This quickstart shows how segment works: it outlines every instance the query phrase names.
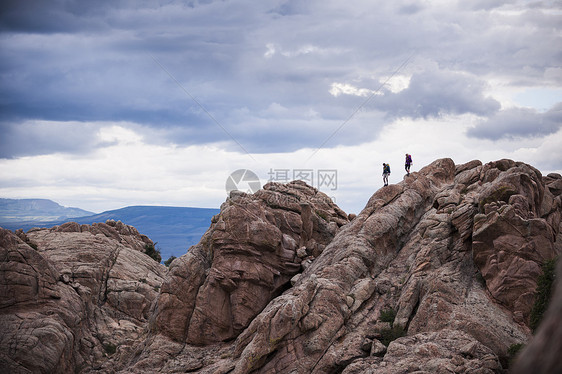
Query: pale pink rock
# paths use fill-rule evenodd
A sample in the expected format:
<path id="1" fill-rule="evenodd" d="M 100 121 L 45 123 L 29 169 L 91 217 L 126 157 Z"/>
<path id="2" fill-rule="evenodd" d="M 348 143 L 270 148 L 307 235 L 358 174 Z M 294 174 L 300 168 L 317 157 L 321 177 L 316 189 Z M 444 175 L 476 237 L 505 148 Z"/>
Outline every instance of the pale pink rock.
<path id="1" fill-rule="evenodd" d="M 323 194 L 301 182 L 269 185 L 252 195 L 233 191 L 200 243 L 172 263 L 168 273 L 141 252 L 148 240 L 131 227 L 115 221 L 91 226 L 63 225 L 57 228 L 0 235 L 3 271 L 0 281 L 0 317 L 6 332 L 0 339 L 0 366 L 13 371 L 21 365 L 39 372 L 38 361 L 53 372 L 189 372 L 221 374 L 343 373 L 506 373 L 510 345 L 529 342 L 528 317 L 542 263 L 562 253 L 560 176 L 552 173 L 544 178 L 536 168 L 506 159 L 484 164 L 476 160 L 457 166 L 451 159 L 440 159 L 398 183 L 378 190 L 368 201 L 363 211 L 353 218 L 345 214 Z M 559 294 L 536 338 L 521 358 L 519 372 L 555 372 L 559 369 Z M 386 347 L 381 343 L 390 329 L 404 332 Z M 116 343 L 116 354 L 107 354 L 101 343 Z M 392 322 L 380 321 L 392 309 L 397 314 Z"/>

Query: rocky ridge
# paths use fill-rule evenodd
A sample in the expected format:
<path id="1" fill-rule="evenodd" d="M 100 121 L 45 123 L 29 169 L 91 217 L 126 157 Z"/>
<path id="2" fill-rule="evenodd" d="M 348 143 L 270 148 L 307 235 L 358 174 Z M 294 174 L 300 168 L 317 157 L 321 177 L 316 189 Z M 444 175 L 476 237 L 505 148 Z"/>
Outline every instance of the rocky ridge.
<path id="1" fill-rule="evenodd" d="M 153 268 L 135 258 L 148 259 L 133 243 L 143 244 L 145 239 L 135 234 L 109 235 L 86 227 L 58 228 L 15 234 L 3 231 L 0 245 L 3 270 L 0 280 L 2 300 L 10 300 L 0 311 L 1 322 L 11 331 L 0 340 L 0 366 L 27 372 L 102 371 L 106 372 L 291 373 L 385 373 L 410 372 L 503 373 L 508 365 L 508 347 L 531 339 L 528 323 L 541 264 L 561 254 L 562 176 L 553 173 L 544 178 L 538 170 L 524 163 L 505 160 L 482 164 L 479 160 L 456 166 L 451 159 L 440 159 L 401 181 L 377 191 L 357 217 L 349 217 L 325 195 L 302 182 L 272 183 L 252 195 L 236 192 L 224 203 L 201 242 L 172 263 L 168 272 L 152 261 Z M 34 347 L 34 362 L 49 350 L 41 349 L 54 340 L 66 342 L 47 356 L 59 358 L 46 370 L 32 365 L 18 351 L 27 344 Z M 103 352 L 108 326 L 117 329 L 119 338 L 111 337 L 117 353 Z M 82 248 L 94 247 L 92 240 L 100 247 L 81 256 Z M 13 327 L 37 322 L 38 329 Z M 26 290 L 28 296 L 19 299 L 18 286 Z M 115 270 L 124 261 L 131 271 Z M 145 283 L 137 281 L 141 273 L 146 274 Z M 37 252 L 26 243 L 38 246 Z"/>
<path id="2" fill-rule="evenodd" d="M 66 224 L 49 229 L 33 229 L 25 233 L 0 229 L 0 324 L 2 332 L 0 339 L 0 371 L 12 373 L 61 373 L 91 371 L 112 371 L 113 362 L 125 358 L 144 335 L 151 305 L 168 270 L 143 253 L 145 244 L 153 244 L 151 240 L 132 227 L 113 221 L 91 225 Z"/>

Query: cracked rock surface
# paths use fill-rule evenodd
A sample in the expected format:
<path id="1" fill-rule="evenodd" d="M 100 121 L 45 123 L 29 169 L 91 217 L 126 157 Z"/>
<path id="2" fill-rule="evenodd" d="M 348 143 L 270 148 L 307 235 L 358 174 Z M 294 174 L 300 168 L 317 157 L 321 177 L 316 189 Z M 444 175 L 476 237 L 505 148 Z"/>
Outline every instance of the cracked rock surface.
<path id="1" fill-rule="evenodd" d="M 138 251 L 144 239 L 121 229 L 107 231 L 78 227 L 53 228 L 15 234 L 2 230 L 1 320 L 8 333 L 1 336 L 0 366 L 16 372 L 42 372 L 36 357 L 47 360 L 49 370 L 85 372 L 162 373 L 186 372 L 215 374 L 394 373 L 507 373 L 509 346 L 530 341 L 529 317 L 542 264 L 562 253 L 562 175 L 543 175 L 530 165 L 506 159 L 484 164 L 476 160 L 458 166 L 450 159 L 441 159 L 404 178 L 402 182 L 376 190 L 360 214 L 348 216 L 325 195 L 301 182 L 269 184 L 253 195 L 233 191 L 199 243 L 173 262 L 168 272 Z M 560 297 L 522 358 L 519 373 L 539 365 L 536 357 L 543 358 L 543 367 L 553 372 L 560 371 L 559 356 L 559 321 Z M 102 344 L 112 341 L 118 348 L 111 356 Z"/>
<path id="2" fill-rule="evenodd" d="M 0 229 L 0 322 L 2 333 L 0 340 L 0 366 L 3 372 L 20 373 L 64 373 L 82 371 L 112 370 L 113 362 L 130 354 L 131 348 L 144 335 L 151 304 L 156 297 L 167 269 L 140 251 L 147 244 L 153 244 L 147 237 L 139 234 L 137 230 L 120 222 L 109 221 L 89 226 L 71 223 L 50 229 L 34 229 L 24 234 L 20 232 L 16 235 L 8 230 Z"/>

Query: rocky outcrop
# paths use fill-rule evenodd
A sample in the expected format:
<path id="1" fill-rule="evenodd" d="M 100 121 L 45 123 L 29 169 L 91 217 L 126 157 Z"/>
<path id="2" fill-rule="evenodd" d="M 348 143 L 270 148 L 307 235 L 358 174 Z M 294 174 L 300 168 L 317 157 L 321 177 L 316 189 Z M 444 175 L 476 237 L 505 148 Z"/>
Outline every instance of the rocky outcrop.
<path id="1" fill-rule="evenodd" d="M 406 177 L 401 183 L 378 189 L 358 216 L 348 217 L 327 196 L 301 182 L 268 185 L 253 195 L 232 192 L 198 245 L 173 262 L 167 274 L 147 271 L 144 284 L 156 288 L 164 276 L 158 295 L 130 280 L 140 273 L 126 269 L 120 256 L 131 251 L 144 258 L 121 231 L 115 236 L 76 226 L 6 235 L 11 258 L 22 258 L 4 262 L 33 263 L 35 283 L 10 275 L 1 279 L 6 300 L 13 300 L 2 315 L 15 324 L 16 309 L 25 310 L 36 304 L 37 320 L 52 318 L 54 322 L 41 322 L 58 340 L 58 360 L 71 370 L 131 373 L 145 372 L 250 373 L 386 373 L 407 372 L 506 373 L 509 346 L 530 341 L 529 316 L 542 263 L 561 254 L 562 175 L 553 174 L 543 177 L 537 169 L 523 163 L 505 160 L 482 164 L 479 160 L 456 166 L 451 159 L 441 159 Z M 520 371 L 537 364 L 532 358 L 559 330 L 556 303 L 529 349 Z M 31 340 L 16 334 L 22 329 L 10 327 L 7 338 L 2 338 L 0 365 L 25 361 L 14 347 Z M 119 335 L 117 352 L 111 357 L 98 346 L 114 336 L 104 335 L 110 324 Z M 65 248 L 65 242 L 81 243 L 85 236 L 96 238 L 100 247 L 85 256 L 76 244 Z M 550 350 L 543 356 L 551 367 L 558 356 Z M 75 311 L 64 314 L 58 306 L 76 304 Z M 28 291 L 16 292 L 19 286 L 28 284 Z M 132 331 L 120 330 L 124 320 Z"/>
<path id="2" fill-rule="evenodd" d="M 194 339 L 205 334 L 204 329 L 190 335 L 189 328 L 169 334 L 163 319 L 154 323 L 153 334 L 128 370 L 132 372 L 161 365 L 169 369 L 190 361 L 190 370 L 205 373 L 316 373 L 432 372 L 448 369 L 454 372 L 503 372 L 508 363 L 507 350 L 511 345 L 529 340 L 528 316 L 540 265 L 560 252 L 560 196 L 555 194 L 559 178 L 552 176 L 543 179 L 537 170 L 525 164 L 504 160 L 484 165 L 478 161 L 456 166 L 449 158 L 438 161 L 407 177 L 399 184 L 386 187 L 376 192 L 359 215 L 339 230 L 329 244 L 304 271 L 293 278 L 293 286 L 274 298 L 254 317 L 246 328 L 228 330 L 233 334 L 217 339 Z M 214 251 L 201 252 L 201 247 L 181 259 L 182 267 L 173 268 L 167 281 L 177 289 L 183 284 L 198 284 L 192 295 L 204 291 L 205 300 L 235 289 L 224 285 L 232 279 L 239 280 L 238 275 L 227 271 L 227 277 L 217 276 L 214 267 L 222 261 L 210 260 L 209 254 L 237 246 L 227 241 L 215 241 Z M 267 244 L 245 267 L 255 266 L 272 247 L 283 248 L 282 235 L 256 228 L 243 230 L 221 223 L 222 235 L 238 232 L 268 232 L 263 237 L 276 238 L 273 244 Z M 262 207 L 256 211 L 245 212 L 247 228 L 259 224 L 268 210 Z M 195 359 L 193 353 L 203 344 L 217 354 L 211 364 L 203 358 Z M 175 294 L 177 300 L 197 300 L 184 309 L 193 317 L 199 297 Z M 212 238 L 223 238 L 211 229 L 199 244 L 213 243 Z M 221 291 L 208 293 L 205 283 L 209 276 Z M 396 314 L 391 324 L 380 320 L 389 310 Z M 389 332 L 397 338 L 386 347 L 381 343 Z M 185 317 L 176 326 L 190 326 L 194 319 Z M 243 243 L 255 243 L 255 239 L 245 236 Z M 231 300 L 220 295 L 221 304 L 226 305 Z M 227 262 L 233 265 L 239 257 L 238 253 Z M 161 294 L 158 307 L 166 305 Z M 300 245 L 303 239 L 293 237 Z"/>
<path id="3" fill-rule="evenodd" d="M 266 184 L 263 189 L 250 196 L 236 190 L 222 206 L 220 214 L 213 218 L 213 223 L 198 245 L 191 248 L 188 253 L 173 262 L 169 276 L 163 284 L 151 325 L 151 329 L 176 341 L 199 345 L 232 340 L 240 334 L 271 300 L 290 287 L 290 280 L 319 255 L 341 227 L 348 222 L 347 215 L 342 211 L 324 194 L 302 182 L 294 182 L 286 185 L 275 183 Z"/>
<path id="4" fill-rule="evenodd" d="M 482 170 L 484 183 L 478 196 L 479 210 L 474 219 L 473 248 L 474 260 L 486 282 L 487 287 L 493 297 L 504 306 L 512 310 L 517 321 L 527 323 L 534 299 L 537 278 L 541 273 L 540 265 L 549 259 L 553 258 L 555 253 L 554 247 L 559 230 L 560 214 L 560 197 L 557 198 L 544 186 L 540 172 L 530 166 L 508 160 L 504 160 L 488 164 Z M 510 171 L 498 174 L 502 170 Z"/>
<path id="5" fill-rule="evenodd" d="M 475 280 L 477 269 L 472 260 L 471 233 L 459 229 L 471 230 L 473 226 L 462 223 L 472 215 L 466 212 L 466 204 L 475 205 L 476 194 L 464 191 L 465 187 L 455 183 L 455 177 L 459 175 L 452 160 L 440 160 L 405 179 L 403 183 L 378 190 L 355 220 L 345 227 L 301 278 L 294 288 L 272 302 L 238 338 L 235 353 L 241 355 L 233 373 L 247 373 L 259 368 L 261 372 L 288 372 L 292 370 L 323 373 L 341 370 L 355 361 L 370 356 L 363 346 L 365 339 L 375 340 L 381 330 L 379 318 L 382 310 L 391 309 L 397 311 L 393 327 L 404 330 L 410 338 L 426 341 L 436 338 L 431 333 L 446 329 L 458 332 L 464 338 L 453 344 L 454 339 L 446 344 L 449 349 L 460 353 L 466 344 L 483 340 L 496 361 L 492 368 L 501 368 L 498 357 L 504 355 L 510 343 L 526 340 L 528 332 L 524 327 L 516 326 L 510 312 L 489 301 L 486 288 Z M 384 358 L 371 358 L 384 366 L 396 350 L 392 342 Z M 453 360 L 454 355 L 446 355 L 442 360 Z"/>
<path id="6" fill-rule="evenodd" d="M 126 357 L 133 347 L 144 335 L 151 304 L 157 295 L 167 269 L 140 251 L 147 244 L 153 244 L 147 237 L 139 234 L 137 230 L 120 222 L 110 221 L 89 226 L 70 223 L 50 229 L 34 229 L 25 234 L 19 231 L 16 235 L 7 230 L 0 229 L 0 322 L 2 333 L 0 340 L 0 371 L 15 373 L 51 373 L 86 372 L 93 370 L 111 370 L 112 362 Z"/>

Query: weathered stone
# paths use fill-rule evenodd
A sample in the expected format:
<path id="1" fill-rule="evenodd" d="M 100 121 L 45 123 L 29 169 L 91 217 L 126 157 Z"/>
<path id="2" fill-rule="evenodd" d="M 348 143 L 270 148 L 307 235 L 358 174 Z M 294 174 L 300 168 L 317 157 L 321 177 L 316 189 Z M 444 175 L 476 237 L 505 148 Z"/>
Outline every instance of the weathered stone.
<path id="1" fill-rule="evenodd" d="M 220 214 L 200 243 L 170 268 L 170 276 L 163 284 L 151 328 L 177 341 L 186 341 L 193 344 L 205 344 L 235 339 L 273 298 L 290 286 L 290 280 L 301 271 L 302 258 L 307 256 L 307 248 L 321 248 L 330 242 L 340 226 L 348 222 L 347 217 L 326 195 L 301 182 L 294 182 L 286 185 L 271 183 L 253 195 L 237 194 L 224 203 Z"/>
<path id="2" fill-rule="evenodd" d="M 276 372 L 279 362 L 299 362 L 284 367 L 286 371 L 297 370 L 328 372 L 350 364 L 355 360 L 361 360 L 365 338 L 374 337 L 381 324 L 373 320 L 373 311 L 389 304 L 395 306 L 397 313 L 394 323 L 396 328 L 407 328 L 408 335 L 428 337 L 428 346 L 435 344 L 440 347 L 436 352 L 447 359 L 417 359 L 401 364 L 406 355 L 387 352 L 383 361 L 368 361 L 378 370 L 387 365 L 389 372 L 395 372 L 392 365 L 384 363 L 387 357 L 396 356 L 394 369 L 415 364 L 431 373 L 435 360 L 444 367 L 457 368 L 466 366 L 465 372 L 481 367 L 490 372 L 501 370 L 500 359 L 504 360 L 509 345 L 526 340 L 530 332 L 512 321 L 518 316 L 490 302 L 483 287 L 474 279 L 475 269 L 470 248 L 474 222 L 478 208 L 475 202 L 484 189 L 492 190 L 489 185 L 474 188 L 463 197 L 454 185 L 455 167 L 449 160 L 440 160 L 408 178 L 399 185 L 386 187 L 375 194 L 361 213 L 341 231 L 299 279 L 299 287 L 289 290 L 282 299 L 274 299 L 264 310 L 265 315 L 288 306 L 308 304 L 308 311 L 297 324 L 289 326 L 286 339 L 267 341 L 275 325 L 271 319 L 258 317 L 238 339 L 235 352 L 240 355 L 234 373 L 246 373 L 259 367 L 260 372 Z M 501 173 L 519 173 L 517 179 L 527 182 L 537 176 L 533 169 L 527 169 L 531 177 L 520 176 L 524 166 L 506 162 L 498 164 L 506 171 L 488 166 L 484 178 L 500 177 L 503 182 L 511 179 Z M 452 360 L 451 354 L 441 350 L 455 349 L 460 352 L 473 342 L 473 357 L 468 361 L 457 352 Z M 435 342 L 445 338 L 433 332 L 453 328 L 451 342 Z M 527 210 L 536 209 L 540 192 L 529 190 L 532 201 Z M 310 302 L 299 289 L 307 286 L 316 290 Z M 388 283 L 388 292 L 381 294 L 373 291 Z M 363 332 L 362 338 L 351 338 L 359 331 Z"/>
<path id="3" fill-rule="evenodd" d="M 367 374 L 422 373 L 496 373 L 501 371 L 502 367 L 495 354 L 491 350 L 468 335 L 456 330 L 449 330 L 445 329 L 438 332 L 418 334 L 398 339 L 390 344 L 382 360 L 378 361 L 372 361 L 360 371 L 355 371 L 352 367 L 343 371 L 344 374 L 359 373 Z M 469 344 L 473 346 L 472 354 L 466 355 L 464 348 Z"/>
<path id="4" fill-rule="evenodd" d="M 371 357 L 372 356 L 384 356 L 384 355 L 387 351 L 387 347 L 382 344 L 379 340 L 375 339 L 376 340 L 373 340 L 370 352 Z"/>
<path id="5" fill-rule="evenodd" d="M 534 168 L 520 162 L 501 160 L 482 165 L 478 160 L 457 166 L 448 158 L 430 164 L 399 183 L 376 191 L 360 214 L 350 219 L 325 195 L 303 183 L 269 184 L 255 194 L 231 193 L 200 243 L 172 263 L 160 290 L 160 266 L 141 253 L 148 240 L 133 228 L 114 221 L 88 226 L 70 225 L 1 236 L 0 248 L 7 248 L 0 279 L 0 320 L 6 332 L 0 338 L 0 368 L 16 372 L 22 366 L 32 371 L 42 371 L 37 362 L 44 360 L 46 369 L 56 372 L 188 372 L 229 374 L 331 373 L 497 373 L 506 372 L 509 346 L 527 342 L 531 336 L 527 323 L 541 263 L 562 253 L 561 197 L 557 188 L 560 175 L 543 176 Z M 559 308 L 553 306 L 531 347 L 522 355 L 520 372 L 559 372 Z M 34 243 L 39 250 L 32 250 L 26 243 Z"/>
<path id="6" fill-rule="evenodd" d="M 85 226 L 67 224 L 51 229 L 37 229 L 26 233 L 26 238 L 38 246 L 34 250 L 19 238 L 7 230 L 0 229 L 0 328 L 3 332 L 0 342 L 0 372 L 35 372 L 64 373 L 113 366 L 112 362 L 131 354 L 133 346 L 143 334 L 151 306 L 157 295 L 166 268 L 131 246 L 128 242 L 139 243 L 146 239 L 130 227 L 121 226 L 118 230 L 107 227 L 104 234 L 95 235 L 90 231 L 94 226 Z"/>
<path id="7" fill-rule="evenodd" d="M 562 195 L 562 177 L 560 174 L 554 173 L 549 173 L 544 179 L 546 185 L 550 191 L 554 196 L 557 196 Z"/>
<path id="8" fill-rule="evenodd" d="M 475 263 L 486 281 L 486 286 L 494 298 L 514 312 L 516 320 L 524 323 L 528 321 L 533 301 L 533 295 L 541 264 L 555 256 L 556 252 L 554 247 L 555 237 L 555 230 L 545 218 L 536 218 L 540 215 L 541 199 L 544 195 L 544 187 L 540 187 L 542 181 L 531 168 L 527 168 L 527 174 L 523 174 L 521 170 L 525 170 L 525 166 L 519 166 L 501 174 L 497 179 L 489 183 L 480 196 L 481 200 L 480 206 L 487 208 L 484 215 L 480 215 L 475 218 L 472 245 Z M 490 198 L 503 199 L 500 205 Z"/>

